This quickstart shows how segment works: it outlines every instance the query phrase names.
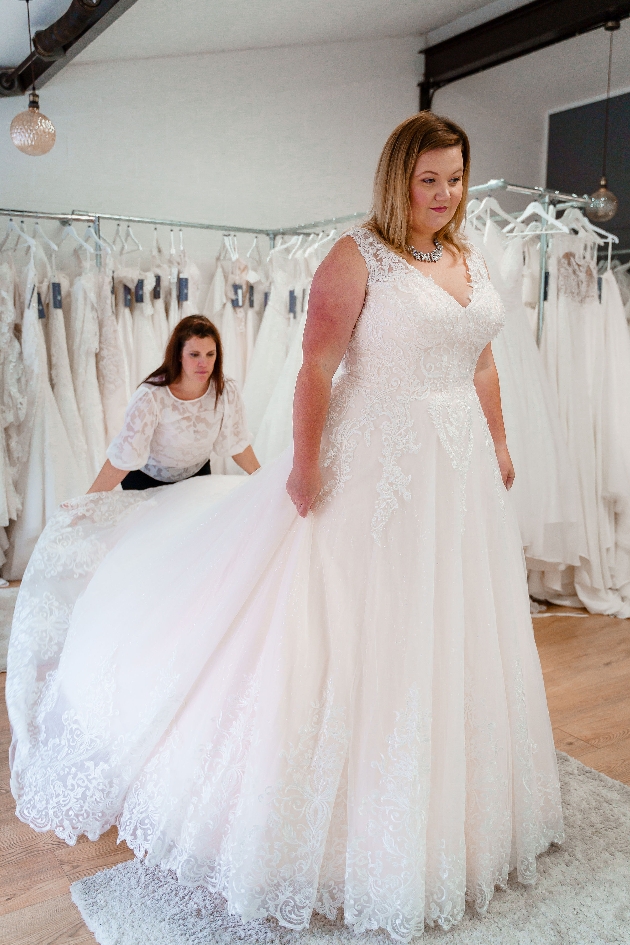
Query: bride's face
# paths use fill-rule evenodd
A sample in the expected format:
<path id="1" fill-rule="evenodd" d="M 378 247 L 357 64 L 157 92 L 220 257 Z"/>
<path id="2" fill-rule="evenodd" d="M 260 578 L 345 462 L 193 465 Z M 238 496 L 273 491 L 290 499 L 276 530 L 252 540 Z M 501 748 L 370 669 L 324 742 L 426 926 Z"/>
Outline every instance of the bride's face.
<path id="1" fill-rule="evenodd" d="M 411 230 L 421 234 L 433 234 L 445 226 L 453 217 L 462 198 L 463 188 L 463 161 L 461 149 L 456 147 L 427 151 L 418 157 L 410 185 L 411 221 Z"/>
<path id="2" fill-rule="evenodd" d="M 215 366 L 217 352 L 216 343 L 213 338 L 206 338 L 192 337 L 186 341 L 182 350 L 181 362 L 182 368 L 182 378 L 193 382 L 197 384 L 204 379 L 209 381 Z"/>

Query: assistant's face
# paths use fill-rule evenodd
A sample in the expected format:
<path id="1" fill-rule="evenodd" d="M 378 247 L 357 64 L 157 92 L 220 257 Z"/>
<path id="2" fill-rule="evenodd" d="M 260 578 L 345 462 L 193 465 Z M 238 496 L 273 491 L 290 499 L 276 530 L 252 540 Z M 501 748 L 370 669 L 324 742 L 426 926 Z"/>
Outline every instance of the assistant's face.
<path id="1" fill-rule="evenodd" d="M 425 152 L 418 157 L 410 185 L 411 221 L 411 229 L 423 232 L 436 232 L 446 225 L 453 217 L 462 198 L 463 188 L 463 160 L 461 148 L 456 147 L 437 149 Z"/>
<path id="2" fill-rule="evenodd" d="M 185 342 L 182 352 L 181 360 L 182 366 L 182 375 L 190 380 L 198 382 L 204 379 L 209 380 L 215 365 L 217 352 L 216 343 L 213 338 L 206 338 L 192 337 Z"/>

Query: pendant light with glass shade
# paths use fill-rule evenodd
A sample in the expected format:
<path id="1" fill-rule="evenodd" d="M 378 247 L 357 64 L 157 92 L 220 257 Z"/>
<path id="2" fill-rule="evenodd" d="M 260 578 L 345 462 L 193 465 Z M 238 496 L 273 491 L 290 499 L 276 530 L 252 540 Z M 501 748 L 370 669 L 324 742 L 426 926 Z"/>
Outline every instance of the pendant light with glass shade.
<path id="1" fill-rule="evenodd" d="M 605 109 L 602 175 L 600 182 L 600 188 L 591 195 L 591 201 L 585 211 L 588 218 L 595 223 L 607 222 L 615 216 L 618 208 L 618 199 L 608 190 L 607 177 L 607 154 L 609 131 L 609 108 L 613 43 L 614 32 L 620 28 L 620 22 L 612 19 L 605 24 L 604 29 L 610 33 L 607 88 Z"/>
<path id="2" fill-rule="evenodd" d="M 38 156 L 48 153 L 52 148 L 55 142 L 56 134 L 53 122 L 39 111 L 39 97 L 36 91 L 33 71 L 32 72 L 32 87 L 29 97 L 28 109 L 16 115 L 10 125 L 10 135 L 15 146 L 24 153 L 33 156 Z M 32 57 L 33 51 L 30 17 L 29 0 L 25 0 L 27 9 L 27 16 L 30 52 Z M 33 66 L 31 61 L 31 70 Z"/>

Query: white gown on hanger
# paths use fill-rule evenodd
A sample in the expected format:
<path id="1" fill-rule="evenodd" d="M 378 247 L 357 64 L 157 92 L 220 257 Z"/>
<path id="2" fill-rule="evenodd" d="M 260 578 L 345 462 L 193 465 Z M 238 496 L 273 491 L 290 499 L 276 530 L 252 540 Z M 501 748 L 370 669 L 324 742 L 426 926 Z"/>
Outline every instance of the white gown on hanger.
<path id="1" fill-rule="evenodd" d="M 597 276 L 592 249 L 575 236 L 554 236 L 548 259 L 549 278 L 541 352 L 547 373 L 557 392 L 560 418 L 565 434 L 574 468 L 577 472 L 586 543 L 586 556 L 578 567 L 560 570 L 551 566 L 537 573 L 530 585 L 534 595 L 558 604 L 583 605 L 591 612 L 630 617 L 630 600 L 626 601 L 616 588 L 611 566 L 614 555 L 615 536 L 608 505 L 602 491 L 602 408 L 603 378 L 606 370 L 604 326 L 598 298 Z"/>
<path id="2" fill-rule="evenodd" d="M 19 472 L 18 487 L 22 502 L 21 512 L 10 531 L 10 543 L 4 573 L 8 580 L 17 580 L 21 578 L 37 541 L 46 524 L 62 501 L 81 494 L 85 484 L 75 460 L 74 452 L 58 408 L 48 377 L 48 360 L 42 322 L 39 316 L 35 265 L 31 256 L 22 277 L 24 290 L 21 294 L 25 301 L 21 338 L 26 382 L 26 412 L 19 431 L 25 457 Z"/>
<path id="3" fill-rule="evenodd" d="M 491 344 L 500 380 L 502 406 L 509 449 L 516 472 L 516 479 L 511 491 L 511 498 L 517 513 L 528 569 L 543 570 L 548 563 L 562 568 L 579 564 L 586 548 L 577 480 L 560 420 L 556 393 L 549 382 L 522 300 L 523 248 L 520 236 L 504 239 L 495 223 L 488 221 L 483 235 L 469 228 L 468 237 L 484 255 L 493 284 L 501 296 L 506 310 L 506 325 Z"/>
<path id="4" fill-rule="evenodd" d="M 117 326 L 124 362 L 126 382 L 126 399 L 127 403 L 135 389 L 133 365 L 134 360 L 133 339 L 133 319 L 131 311 L 131 300 L 138 273 L 137 270 L 126 268 L 118 265 L 114 272 L 115 286 L 115 306 Z"/>
<path id="5" fill-rule="evenodd" d="M 322 443 L 324 487 L 315 510 L 302 520 L 286 494 L 290 450 L 218 502 L 221 480 L 211 475 L 146 493 L 88 495 L 63 507 L 38 546 L 18 599 L 9 655 L 7 698 L 13 734 L 11 785 L 20 818 L 40 831 L 53 830 L 71 844 L 82 833 L 94 839 L 114 823 L 136 854 L 177 873 L 181 882 L 221 891 L 243 920 L 273 914 L 284 927 L 306 928 L 314 909 L 333 918 L 342 905 L 346 923 L 358 933 L 380 927 L 406 943 L 428 923 L 449 929 L 462 918 L 467 896 L 481 913 L 512 868 L 524 884 L 535 882 L 537 854 L 564 837 L 556 761 L 540 666 L 533 637 L 518 528 L 472 379 L 479 354 L 503 323 L 502 306 L 476 253 L 471 257 L 472 299 L 467 309 L 363 229 L 354 233 L 369 270 L 367 298 L 334 387 Z"/>
<path id="6" fill-rule="evenodd" d="M 12 261 L 0 261 L 0 419 L 1 423 L 0 444 L 2 451 L 2 465 L 4 470 L 3 485 L 4 494 L 3 501 L 4 515 L 15 520 L 21 508 L 21 501 L 17 489 L 18 472 L 23 452 L 20 447 L 19 430 L 25 415 L 26 403 L 24 369 L 21 348 L 15 334 L 16 315 L 15 306 L 15 272 Z"/>
<path id="7" fill-rule="evenodd" d="M 161 254 L 155 254 L 152 260 L 153 275 L 155 280 L 152 301 L 152 315 L 154 335 L 160 356 L 159 365 L 163 361 L 169 335 L 165 297 L 168 289 L 169 271 L 168 265 L 162 259 Z"/>
<path id="8" fill-rule="evenodd" d="M 70 295 L 70 281 L 64 273 L 52 273 L 47 293 L 45 326 L 50 369 L 50 382 L 68 439 L 71 444 L 81 483 L 78 495 L 86 491 L 93 480 L 88 462 L 88 451 L 81 418 L 76 399 L 70 364 L 63 308 L 63 300 Z M 53 284 L 59 285 L 59 297 L 53 288 Z"/>
<path id="9" fill-rule="evenodd" d="M 303 360 L 302 344 L 308 308 L 308 298 L 312 279 L 320 259 L 313 254 L 307 256 L 303 254 L 299 257 L 303 272 L 301 284 L 305 294 L 299 296 L 303 309 L 296 327 L 293 331 L 288 353 L 254 441 L 254 451 L 260 462 L 264 463 L 279 456 L 292 442 L 293 424 L 293 400 L 297 379 Z"/>
<path id="10" fill-rule="evenodd" d="M 151 272 L 140 272 L 133 293 L 133 385 L 134 389 L 163 363 L 163 354 L 156 339 L 153 321 L 153 307 L 151 297 L 151 293 L 155 284 L 155 275 Z"/>
<path id="11" fill-rule="evenodd" d="M 296 260 L 291 259 L 279 252 L 273 252 L 270 261 L 271 290 L 268 304 L 265 310 L 244 387 L 243 394 L 248 422 L 251 432 L 256 436 L 287 356 L 291 329 L 291 317 L 289 311 L 289 290 L 295 285 Z"/>
<path id="12" fill-rule="evenodd" d="M 96 269 L 81 274 L 73 283 L 70 325 L 68 336 L 70 362 L 76 399 L 80 414 L 88 450 L 88 469 L 92 478 L 96 476 L 105 459 L 106 442 L 105 421 L 96 365 L 96 359 L 99 346 L 99 284 L 101 275 Z"/>
<path id="13" fill-rule="evenodd" d="M 113 264 L 109 257 L 98 277 L 98 306 L 99 346 L 96 359 L 98 381 L 103 409 L 107 445 L 119 433 L 123 422 L 128 400 L 127 395 L 127 368 L 125 355 L 116 317 L 112 278 Z"/>

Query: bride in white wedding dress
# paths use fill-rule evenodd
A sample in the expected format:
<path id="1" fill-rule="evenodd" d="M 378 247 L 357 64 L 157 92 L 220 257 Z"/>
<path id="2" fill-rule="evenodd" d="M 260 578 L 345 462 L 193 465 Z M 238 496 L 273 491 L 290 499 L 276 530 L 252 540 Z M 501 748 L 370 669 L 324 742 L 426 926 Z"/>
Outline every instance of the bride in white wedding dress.
<path id="1" fill-rule="evenodd" d="M 39 540 L 20 591 L 10 646 L 7 697 L 13 733 L 11 785 L 21 820 L 73 843 L 83 833 L 93 840 L 112 825 L 140 858 L 175 872 L 181 882 L 219 890 L 242 920 L 271 915 L 292 929 L 307 928 L 313 909 L 333 918 L 339 908 L 356 933 L 381 927 L 405 943 L 429 924 L 449 929 L 462 918 L 467 899 L 482 914 L 513 868 L 523 884 L 535 882 L 537 854 L 564 837 L 555 755 L 538 656 L 534 644 L 520 538 L 508 491 L 514 473 L 505 445 L 496 374 L 489 347 L 505 316 L 478 252 L 460 242 L 469 166 L 468 138 L 455 124 L 421 112 L 392 132 L 377 169 L 374 216 L 337 244 L 314 277 L 295 403 L 295 447 L 221 497 L 223 477 L 208 476 L 141 493 L 95 494 L 65 503 Z"/>

